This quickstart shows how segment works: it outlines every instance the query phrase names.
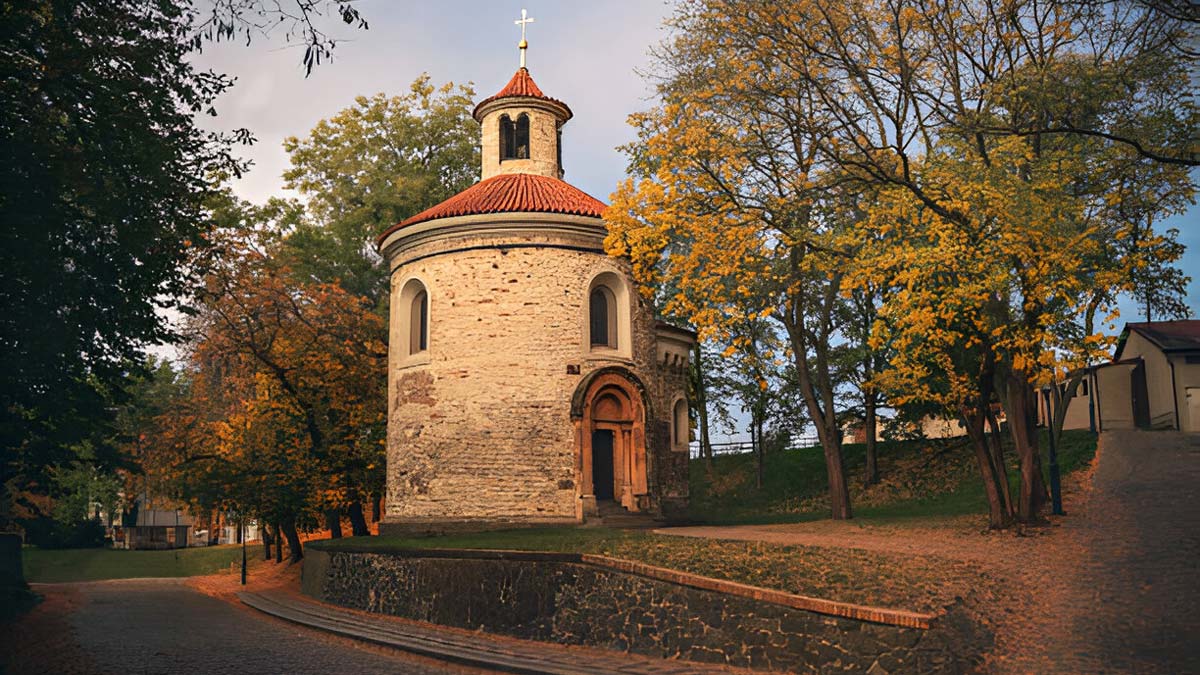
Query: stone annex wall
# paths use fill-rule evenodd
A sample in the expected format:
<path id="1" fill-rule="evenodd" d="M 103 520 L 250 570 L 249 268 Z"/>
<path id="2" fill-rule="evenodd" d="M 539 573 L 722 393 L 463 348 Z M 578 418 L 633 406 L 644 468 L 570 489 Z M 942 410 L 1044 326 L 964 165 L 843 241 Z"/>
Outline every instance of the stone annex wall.
<path id="1" fill-rule="evenodd" d="M 459 551 L 356 552 L 323 545 L 307 549 L 303 569 L 303 591 L 312 597 L 343 606 L 444 625 L 558 643 L 596 646 L 658 657 L 720 663 L 757 669 L 811 673 L 867 672 L 873 675 L 893 673 L 959 673 L 973 670 L 991 637 L 972 624 L 956 606 L 927 629 L 888 624 L 783 606 L 758 599 L 686 585 L 688 575 L 666 571 L 686 581 L 677 583 L 587 562 L 578 554 Z M 740 585 L 694 577 L 715 587 Z"/>
<path id="2" fill-rule="evenodd" d="M 429 301 L 428 351 L 419 358 L 407 360 L 394 349 L 389 356 L 388 489 L 385 527 L 450 521 L 517 522 L 577 522 L 580 471 L 570 407 L 573 392 L 591 371 L 615 365 L 627 368 L 646 384 L 650 416 L 646 419 L 650 491 L 686 504 L 687 452 L 670 452 L 670 402 L 685 391 L 684 372 L 669 372 L 655 365 L 655 329 L 652 309 L 629 287 L 631 345 L 622 354 L 598 355 L 590 351 L 587 338 L 587 298 L 589 281 L 604 271 L 629 281 L 628 262 L 607 257 L 600 248 L 604 227 L 597 219 L 593 224 L 556 229 L 554 222 L 505 223 L 500 233 L 468 227 L 460 233 L 444 228 L 396 253 L 392 278 L 392 345 L 404 344 L 395 311 L 405 284 L 416 278 L 425 286 Z"/>

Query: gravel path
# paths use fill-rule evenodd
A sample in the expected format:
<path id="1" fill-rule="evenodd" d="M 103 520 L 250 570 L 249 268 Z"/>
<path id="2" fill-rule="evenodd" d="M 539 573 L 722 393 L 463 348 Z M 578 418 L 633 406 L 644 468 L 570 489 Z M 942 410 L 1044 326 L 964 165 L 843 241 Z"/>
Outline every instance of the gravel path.
<path id="1" fill-rule="evenodd" d="M 1072 477 L 1064 487 L 1066 515 L 1046 526 L 1002 533 L 984 533 L 981 519 L 974 517 L 883 526 L 831 521 L 785 525 L 658 529 L 663 534 L 761 541 L 778 544 L 853 548 L 972 562 L 998 583 L 970 600 L 977 615 L 996 633 L 996 648 L 986 664 L 988 673 L 1200 673 L 1200 504 L 1200 435 L 1174 432 L 1105 432 L 1093 467 Z"/>
<path id="2" fill-rule="evenodd" d="M 48 597 L 45 603 L 17 624 L 21 644 L 5 644 L 0 673 L 71 673 L 122 674 L 245 673 L 254 675 L 328 673 L 437 675 L 480 672 L 301 629 L 195 591 L 184 580 L 149 579 L 38 586 L 37 590 Z M 41 640 L 52 648 L 40 647 Z"/>

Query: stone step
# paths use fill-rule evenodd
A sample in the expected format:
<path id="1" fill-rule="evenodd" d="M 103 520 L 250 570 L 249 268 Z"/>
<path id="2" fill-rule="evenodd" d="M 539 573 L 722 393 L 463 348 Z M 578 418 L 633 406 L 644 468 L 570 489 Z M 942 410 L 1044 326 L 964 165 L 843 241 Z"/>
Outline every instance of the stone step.
<path id="1" fill-rule="evenodd" d="M 243 592 L 237 596 L 246 605 L 280 619 L 343 636 L 455 663 L 505 672 L 533 675 L 680 675 L 696 673 L 743 673 L 747 671 L 714 665 L 653 658 L 598 649 L 512 639 L 383 616 L 365 616 L 361 613 L 310 600 L 283 590 Z"/>

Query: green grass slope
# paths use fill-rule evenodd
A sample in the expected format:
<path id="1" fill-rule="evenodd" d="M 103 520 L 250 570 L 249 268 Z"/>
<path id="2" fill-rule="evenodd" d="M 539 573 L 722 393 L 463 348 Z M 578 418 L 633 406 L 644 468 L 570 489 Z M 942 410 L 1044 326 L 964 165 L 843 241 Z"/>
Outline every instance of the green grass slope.
<path id="1" fill-rule="evenodd" d="M 987 504 L 974 455 L 965 439 L 880 442 L 878 449 L 881 483 L 867 488 L 863 486 L 865 444 L 844 445 L 846 469 L 850 485 L 852 506 L 856 517 L 875 519 L 952 516 L 987 512 Z M 827 480 L 823 454 L 819 446 L 768 454 L 763 488 L 755 486 L 755 458 L 749 454 L 716 457 L 710 470 L 702 459 L 691 461 L 691 515 L 697 521 L 720 524 L 736 523 L 794 522 L 828 517 Z M 1058 454 L 1063 475 L 1088 465 L 1095 453 L 1097 435 L 1085 430 L 1064 431 Z M 1016 486 L 1016 457 L 1006 436 L 1006 449 L 1014 491 Z M 1046 436 L 1041 439 L 1044 469 L 1048 469 Z"/>
<path id="2" fill-rule="evenodd" d="M 72 549 L 52 550 L 29 547 L 23 549 L 23 569 L 27 581 L 49 583 L 149 577 L 186 577 L 213 573 L 241 560 L 241 547 L 235 545 L 154 551 L 136 551 L 105 549 Z"/>

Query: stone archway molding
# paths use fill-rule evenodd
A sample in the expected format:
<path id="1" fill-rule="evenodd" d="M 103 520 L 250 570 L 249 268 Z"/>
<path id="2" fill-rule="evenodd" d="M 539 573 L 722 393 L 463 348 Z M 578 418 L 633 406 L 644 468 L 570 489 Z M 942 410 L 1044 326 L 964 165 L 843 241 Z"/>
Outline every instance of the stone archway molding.
<path id="1" fill-rule="evenodd" d="M 606 366 L 590 372 L 582 378 L 571 398 L 570 416 L 572 420 L 579 420 L 583 418 L 589 390 L 597 380 L 606 375 L 618 375 L 626 380 L 635 387 L 640 398 L 646 420 L 655 419 L 651 405 L 650 395 L 645 385 L 633 372 L 622 366 Z"/>

